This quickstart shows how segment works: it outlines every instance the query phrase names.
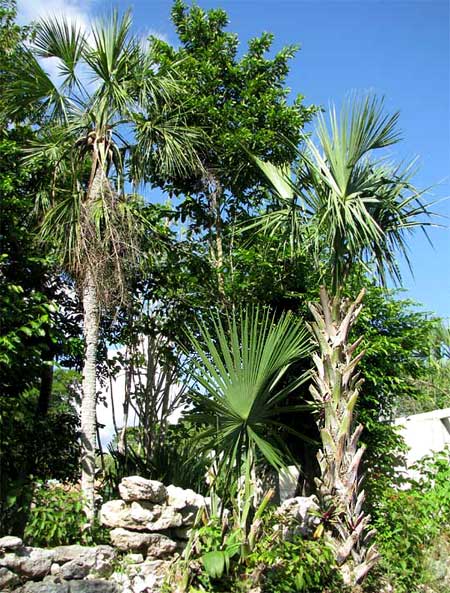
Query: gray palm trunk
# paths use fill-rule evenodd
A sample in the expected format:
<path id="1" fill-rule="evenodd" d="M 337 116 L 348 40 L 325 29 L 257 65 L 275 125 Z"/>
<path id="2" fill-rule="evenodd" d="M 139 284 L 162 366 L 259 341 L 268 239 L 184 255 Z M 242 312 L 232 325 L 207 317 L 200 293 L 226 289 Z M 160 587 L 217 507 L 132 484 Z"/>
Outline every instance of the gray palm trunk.
<path id="1" fill-rule="evenodd" d="M 97 293 L 92 271 L 90 269 L 86 275 L 83 288 L 84 336 L 85 344 L 85 354 L 83 371 L 81 417 L 82 470 L 82 489 L 88 523 L 92 523 L 94 516 L 95 483 L 96 451 L 96 365 L 99 321 L 99 311 Z"/>
<path id="2" fill-rule="evenodd" d="M 82 388 L 81 419 L 81 440 L 82 470 L 81 483 L 84 500 L 84 506 L 88 524 L 92 524 L 95 513 L 95 483 L 97 426 L 96 409 L 96 366 L 100 313 L 97 286 L 95 279 L 92 261 L 87 261 L 82 287 L 83 309 L 83 330 L 85 347 Z M 97 166 L 86 201 L 86 213 L 88 218 L 92 202 L 96 200 L 103 190 L 104 172 L 101 166 Z M 90 225 L 87 218 L 85 224 Z"/>
<path id="3" fill-rule="evenodd" d="M 361 310 L 364 289 L 353 303 L 336 296 L 331 299 L 323 286 L 320 293 L 321 305 L 309 305 L 315 321 L 310 328 L 319 345 L 319 352 L 313 356 L 315 367 L 310 391 L 319 409 L 318 425 L 323 446 L 317 457 L 322 475 L 318 480 L 318 494 L 328 512 L 328 519 L 335 556 L 346 583 L 353 586 L 360 584 L 380 557 L 371 541 L 375 532 L 370 527 L 370 516 L 363 512 L 365 496 L 362 486 L 359 465 L 364 452 L 364 446 L 358 444 L 363 425 L 353 426 L 353 414 L 362 382 L 356 368 L 364 353 L 354 354 L 362 339 L 349 343 L 349 333 Z"/>

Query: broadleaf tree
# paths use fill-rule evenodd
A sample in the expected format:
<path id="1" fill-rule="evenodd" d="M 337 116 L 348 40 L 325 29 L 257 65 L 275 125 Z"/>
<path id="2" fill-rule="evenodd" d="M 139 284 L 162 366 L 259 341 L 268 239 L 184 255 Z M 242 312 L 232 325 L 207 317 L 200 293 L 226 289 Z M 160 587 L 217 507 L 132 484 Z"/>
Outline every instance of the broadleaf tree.
<path id="1" fill-rule="evenodd" d="M 290 163 L 293 159 L 303 126 L 309 122 L 317 111 L 316 106 L 305 106 L 301 94 L 290 101 L 286 81 L 290 63 L 298 48 L 294 46 L 288 46 L 271 56 L 273 35 L 265 33 L 250 40 L 246 52 L 239 57 L 239 38 L 227 29 L 230 20 L 223 9 L 204 10 L 196 5 L 188 7 L 183 0 L 175 0 L 172 9 L 172 18 L 180 43 L 176 48 L 161 40 L 156 40 L 157 62 L 164 66 L 177 64 L 191 90 L 188 121 L 191 126 L 204 128 L 209 141 L 199 154 L 204 169 L 186 177 L 175 176 L 164 180 L 167 189 L 180 196 L 179 211 L 189 230 L 208 241 L 210 260 L 217 277 L 219 293 L 224 297 L 225 272 L 230 268 L 229 256 L 230 244 L 237 238 L 226 230 L 245 213 L 258 206 L 261 195 L 257 191 L 260 181 L 257 173 L 243 149 L 279 164 Z"/>

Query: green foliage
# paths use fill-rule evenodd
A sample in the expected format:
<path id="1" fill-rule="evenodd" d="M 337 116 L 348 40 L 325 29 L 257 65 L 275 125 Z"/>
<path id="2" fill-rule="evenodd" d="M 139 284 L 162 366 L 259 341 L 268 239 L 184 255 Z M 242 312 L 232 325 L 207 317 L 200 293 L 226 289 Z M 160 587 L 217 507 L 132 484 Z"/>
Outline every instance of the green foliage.
<path id="1" fill-rule="evenodd" d="M 38 482 L 35 486 L 31 510 L 25 530 L 25 540 L 28 545 L 49 547 L 61 545 L 80 544 L 87 545 L 105 543 L 109 543 L 108 531 L 97 526 L 87 532 L 85 528 L 86 518 L 83 512 L 83 498 L 79 490 L 70 485 Z"/>
<path id="2" fill-rule="evenodd" d="M 406 238 L 411 231 L 429 224 L 427 218 L 432 214 L 427 203 L 422 200 L 422 192 L 417 191 L 411 184 L 412 164 L 405 167 L 388 165 L 379 151 L 399 141 L 397 126 L 399 113 L 390 116 L 383 113 L 383 101 L 367 96 L 347 103 L 338 117 L 333 107 L 327 124 L 324 117 L 320 114 L 317 128 L 318 146 L 308 139 L 305 151 L 298 154 L 300 164 L 296 181 L 292 181 L 289 169 L 255 159 L 280 205 L 279 209 L 266 215 L 260 224 L 273 231 L 283 224 L 291 229 L 292 245 L 299 251 L 310 250 L 315 254 L 316 265 L 325 267 L 333 295 L 340 293 L 355 266 L 362 264 L 368 270 L 373 270 L 385 286 L 387 274 L 397 281 L 401 279 L 396 259 L 399 252 L 408 260 Z"/>
<path id="3" fill-rule="evenodd" d="M 317 108 L 302 106 L 303 96 L 298 96 L 290 106 L 287 101 L 288 90 L 285 86 L 290 61 L 298 49 L 292 46 L 285 47 L 272 58 L 268 57 L 274 37 L 267 33 L 251 40 L 246 53 L 239 59 L 238 55 L 239 41 L 237 35 L 226 30 L 230 20 L 223 9 L 204 10 L 196 5 L 189 7 L 181 0 L 175 0 L 172 10 L 172 19 L 181 43 L 177 49 L 162 41 L 157 41 L 155 49 L 156 58 L 162 65 L 177 64 L 177 70 L 190 90 L 188 120 L 190 124 L 204 129 L 209 140 L 200 152 L 200 157 L 209 175 L 215 179 L 225 191 L 229 191 L 235 199 L 243 199 L 245 191 L 259 184 L 257 172 L 243 153 L 243 146 L 261 156 L 271 156 L 276 163 L 290 161 L 293 157 L 293 147 L 298 143 L 302 127 L 312 118 Z M 196 177 L 174 180 L 176 188 L 188 195 L 183 207 L 184 212 L 193 216 L 197 223 L 205 223 L 208 215 L 208 180 Z M 191 198 L 192 194 L 198 195 L 196 201 Z M 232 207 L 233 200 L 224 207 Z M 201 216 L 196 216 L 206 207 Z"/>
<path id="4" fill-rule="evenodd" d="M 34 136 L 31 129 L 17 125 L 11 130 L 0 132 L 0 191 L 2 195 L 2 215 L 0 219 L 1 248 L 0 255 L 0 316 L 2 320 L 2 335 L 0 339 L 0 386 L 2 394 L 0 401 L 0 465 L 2 469 L 0 479 L 1 530 L 20 533 L 31 493 L 30 482 L 33 478 L 47 479 L 53 477 L 66 480 L 76 478 L 78 471 L 77 419 L 70 405 L 53 406 L 56 396 L 52 398 L 53 361 L 56 356 L 69 364 L 76 363 L 79 353 L 79 328 L 77 324 L 77 304 L 67 294 L 67 285 L 57 275 L 51 259 L 35 241 L 34 232 L 36 221 L 34 214 L 34 200 L 37 183 L 49 178 L 48 167 L 25 165 L 21 159 L 21 144 Z"/>
<path id="5" fill-rule="evenodd" d="M 243 534 L 239 524 L 235 520 L 237 516 L 228 519 L 212 516 L 194 529 L 194 533 L 188 546 L 189 551 L 179 563 L 181 571 L 175 579 L 179 581 L 181 586 L 179 590 L 188 593 L 196 593 L 200 591 L 221 593 L 249 592 L 257 589 L 264 593 L 335 593 L 347 591 L 343 584 L 342 578 L 333 558 L 333 553 L 324 540 L 310 540 L 297 536 L 291 539 L 284 539 L 276 515 L 263 504 L 258 510 L 253 518 L 247 539 L 242 538 Z"/>
<path id="6" fill-rule="evenodd" d="M 162 442 L 155 444 L 149 454 L 139 447 L 133 434 L 138 429 L 128 428 L 127 433 L 127 448 L 123 454 L 118 451 L 114 443 L 105 459 L 105 469 L 102 486 L 102 494 L 104 499 L 112 499 L 118 496 L 118 486 L 123 477 L 136 475 L 174 485 L 183 488 L 190 488 L 201 494 L 207 495 L 207 486 L 205 480 L 205 476 L 210 460 L 207 454 L 201 453 L 198 449 L 197 431 L 185 421 L 177 424 L 169 426 Z"/>
<path id="7" fill-rule="evenodd" d="M 359 365 L 364 380 L 356 410 L 357 420 L 364 425 L 362 440 L 367 448 L 363 458 L 364 470 L 366 474 L 365 489 L 368 495 L 368 503 L 372 513 L 376 513 L 376 500 L 397 481 L 397 468 L 403 465 L 404 444 L 392 421 L 403 413 L 404 408 L 413 408 L 424 398 L 420 382 L 429 377 L 428 354 L 428 345 L 437 323 L 436 319 L 417 309 L 416 304 L 409 300 L 401 299 L 401 293 L 372 286 L 367 287 L 363 308 L 350 339 L 364 338 L 361 348 L 366 352 Z M 355 292 L 359 289 L 360 283 L 350 284 L 348 291 Z"/>
<path id="8" fill-rule="evenodd" d="M 344 592 L 345 588 L 334 560 L 333 552 L 323 540 L 307 540 L 298 536 L 291 541 L 280 538 L 267 537 L 260 540 L 253 553 L 249 556 L 246 573 L 250 580 L 257 574 L 261 580 L 263 593 L 325 593 Z"/>
<path id="9" fill-rule="evenodd" d="M 189 420 L 206 427 L 200 436 L 203 440 L 203 446 L 222 454 L 219 464 L 219 473 L 237 479 L 246 465 L 248 471 L 252 468 L 257 454 L 265 458 L 268 463 L 277 468 L 283 467 L 283 444 L 276 431 L 282 424 L 276 417 L 283 409 L 284 400 L 305 381 L 307 375 L 299 376 L 281 387 L 281 381 L 290 366 L 308 354 L 309 340 L 301 320 L 296 319 L 289 313 L 283 313 L 277 321 L 268 310 L 264 312 L 256 308 L 234 312 L 224 323 L 218 315 L 214 316 L 212 332 L 204 323 L 198 325 L 199 338 L 192 333 L 189 336 L 195 355 L 192 359 L 192 376 L 198 386 L 198 392 L 194 394 L 195 410 L 189 414 Z"/>
<path id="10" fill-rule="evenodd" d="M 450 532 L 450 475 L 449 452 L 448 450 L 423 459 L 412 468 L 418 474 L 418 478 L 405 480 L 404 489 L 395 490 L 389 489 L 378 502 L 379 509 L 375 523 L 377 531 L 377 542 L 382 558 L 377 571 L 369 581 L 376 591 L 377 585 L 376 576 L 384 575 L 392 582 L 397 593 L 419 592 L 421 584 L 431 586 L 439 586 L 439 580 L 432 570 L 432 561 L 434 551 Z"/>

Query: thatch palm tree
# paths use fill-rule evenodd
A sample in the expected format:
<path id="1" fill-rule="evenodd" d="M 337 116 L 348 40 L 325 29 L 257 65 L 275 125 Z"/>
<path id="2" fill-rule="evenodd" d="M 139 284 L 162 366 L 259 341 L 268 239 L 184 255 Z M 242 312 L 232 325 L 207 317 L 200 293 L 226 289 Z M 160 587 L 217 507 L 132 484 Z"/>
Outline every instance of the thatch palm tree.
<path id="1" fill-rule="evenodd" d="M 194 393 L 195 410 L 189 415 L 190 419 L 203 427 L 200 438 L 207 451 L 215 450 L 220 460 L 218 470 L 227 483 L 236 482 L 242 475 L 251 475 L 258 457 L 264 459 L 270 466 L 279 469 L 285 465 L 283 455 L 287 453 L 278 434 L 279 428 L 287 428 L 280 419 L 280 414 L 292 411 L 300 406 L 287 408 L 283 400 L 308 379 L 308 374 L 286 381 L 287 370 L 296 362 L 310 353 L 310 338 L 302 320 L 294 317 L 290 312 L 284 313 L 277 320 L 269 310 L 264 311 L 254 308 L 235 311 L 223 322 L 218 314 L 212 318 L 212 329 L 200 322 L 196 332 L 188 335 L 195 356 L 191 359 L 192 375 L 199 389 L 196 397 Z"/>
<path id="2" fill-rule="evenodd" d="M 85 351 L 81 416 L 82 460 L 82 487 L 89 521 L 93 517 L 96 437 L 96 357 L 100 312 L 103 305 L 124 294 L 126 266 L 138 253 L 137 237 L 140 218 L 136 211 L 136 198 L 125 193 L 126 175 L 136 182 L 149 180 L 156 168 L 161 176 L 166 171 L 182 174 L 198 164 L 195 151 L 198 133 L 183 126 L 181 119 L 180 88 L 173 75 L 154 67 L 151 54 L 131 33 L 131 19 L 128 13 L 121 18 L 115 12 L 108 20 L 96 23 L 88 34 L 63 18 L 42 20 L 37 25 L 32 45 L 21 49 L 21 63 L 17 64 L 14 80 L 5 94 L 11 115 L 25 113 L 31 109 L 40 113 L 43 122 L 37 144 L 29 148 L 29 158 L 47 160 L 54 168 L 54 184 L 40 192 L 39 206 L 43 213 L 41 238 L 53 246 L 63 267 L 75 280 L 83 302 Z M 40 64 L 46 58 L 58 69 L 52 78 Z"/>
<path id="3" fill-rule="evenodd" d="M 363 426 L 353 427 L 353 413 L 362 382 L 355 370 L 363 353 L 356 354 L 360 342 L 349 344 L 349 333 L 361 309 L 363 291 L 353 303 L 344 298 L 343 293 L 348 277 L 355 265 L 365 265 L 384 282 L 388 273 L 398 280 L 400 276 L 396 260 L 398 251 L 407 256 L 406 233 L 425 224 L 421 216 L 430 213 L 410 183 L 411 166 L 402 169 L 373 158 L 374 151 L 393 145 L 399 138 L 396 128 L 398 113 L 390 117 L 383 115 L 381 103 L 371 97 L 345 107 L 339 119 L 333 109 L 330 116 L 330 130 L 324 118 L 320 116 L 317 132 L 319 147 L 308 139 L 305 151 L 299 155 L 300 165 L 297 179 L 293 181 L 289 172 L 258 161 L 261 168 L 271 183 L 280 207 L 277 212 L 268 215 L 260 222 L 272 233 L 284 225 L 289 224 L 293 249 L 311 249 L 329 281 L 330 297 L 327 288 L 321 287 L 320 304 L 310 305 L 314 320 L 311 329 L 317 341 L 319 353 L 313 356 L 316 369 L 310 391 L 320 411 L 317 420 L 323 446 L 318 456 L 321 472 L 319 490 L 333 517 L 336 557 L 349 583 L 359 584 L 379 557 L 370 542 L 373 533 L 369 527 L 369 519 L 362 510 L 364 499 L 358 468 L 364 450 L 358 443 Z"/>

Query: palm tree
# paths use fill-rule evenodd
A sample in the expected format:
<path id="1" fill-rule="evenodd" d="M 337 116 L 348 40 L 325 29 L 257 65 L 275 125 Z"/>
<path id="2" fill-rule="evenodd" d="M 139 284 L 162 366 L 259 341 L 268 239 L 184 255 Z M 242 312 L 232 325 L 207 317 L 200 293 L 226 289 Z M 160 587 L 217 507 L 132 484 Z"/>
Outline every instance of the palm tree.
<path id="1" fill-rule="evenodd" d="M 190 419 L 203 427 L 199 437 L 206 450 L 216 450 L 220 461 L 218 470 L 228 484 L 239 479 L 242 475 L 249 476 L 254 468 L 258 454 L 274 468 L 279 469 L 285 465 L 283 458 L 283 442 L 277 435 L 278 428 L 286 428 L 279 418 L 280 414 L 294 410 L 282 404 L 284 399 L 307 380 L 307 373 L 293 380 L 284 380 L 287 371 L 297 361 L 310 353 L 310 340 L 302 320 L 295 318 L 289 311 L 276 320 L 268 310 L 262 311 L 255 307 L 232 312 L 224 323 L 218 314 L 212 317 L 212 330 L 204 323 L 199 323 L 196 331 L 188 334 L 194 355 L 191 362 L 193 379 L 198 387 L 198 393 L 194 396 L 195 410 L 189 415 Z"/>
<path id="2" fill-rule="evenodd" d="M 357 264 L 374 271 L 383 284 L 388 273 L 396 280 L 401 280 L 396 258 L 399 251 L 407 257 L 406 233 L 425 224 L 421 216 L 430 214 L 411 184 L 412 165 L 402 168 L 374 158 L 374 153 L 397 142 L 399 138 L 396 128 L 399 115 L 384 116 L 382 102 L 368 97 L 344 107 L 340 118 L 331 110 L 329 128 L 323 116 L 319 118 L 317 133 L 319 146 L 307 139 L 304 153 L 299 154 L 299 171 L 295 182 L 288 171 L 257 161 L 273 189 L 280 207 L 276 212 L 263 217 L 259 224 L 273 233 L 283 226 L 289 225 L 293 249 L 311 249 L 328 282 L 331 295 L 324 286 L 320 292 L 320 304 L 309 305 L 315 322 L 310 326 L 320 352 L 313 356 L 315 370 L 310 390 L 320 412 L 316 417 L 322 444 L 318 457 L 321 473 L 318 490 L 332 517 L 336 558 L 348 583 L 355 585 L 361 582 L 379 558 L 371 541 L 370 518 L 363 513 L 364 494 L 358 468 L 364 449 L 358 443 L 363 427 L 353 427 L 353 414 L 362 383 L 355 369 L 364 352 L 357 353 L 360 341 L 349 344 L 349 333 L 361 309 L 364 290 L 353 303 L 344 298 L 343 292 L 349 276 Z"/>
<path id="3" fill-rule="evenodd" d="M 103 306 L 121 299 L 125 290 L 127 269 L 139 253 L 138 239 L 141 223 L 136 196 L 125 193 L 127 176 L 135 183 L 151 179 L 156 169 L 162 177 L 167 172 L 182 174 L 199 165 L 195 150 L 200 134 L 182 125 L 182 90 L 174 74 L 154 67 L 152 53 L 131 34 L 131 18 L 128 12 L 121 19 L 115 11 L 109 19 L 95 23 L 87 33 L 63 18 L 42 20 L 37 23 L 31 46 L 23 46 L 13 81 L 4 95 L 12 116 L 32 109 L 41 115 L 43 124 L 39 132 L 39 143 L 28 148 L 28 159 L 44 159 L 52 164 L 54 175 L 52 187 L 40 190 L 38 204 L 43 214 L 40 236 L 42 240 L 52 245 L 64 270 L 74 278 L 83 302 L 84 337 L 85 345 L 81 415 L 82 465 L 82 488 L 89 522 L 93 519 L 96 439 L 96 358 L 100 316 Z M 47 59 L 57 74 L 50 76 L 40 64 Z"/>

